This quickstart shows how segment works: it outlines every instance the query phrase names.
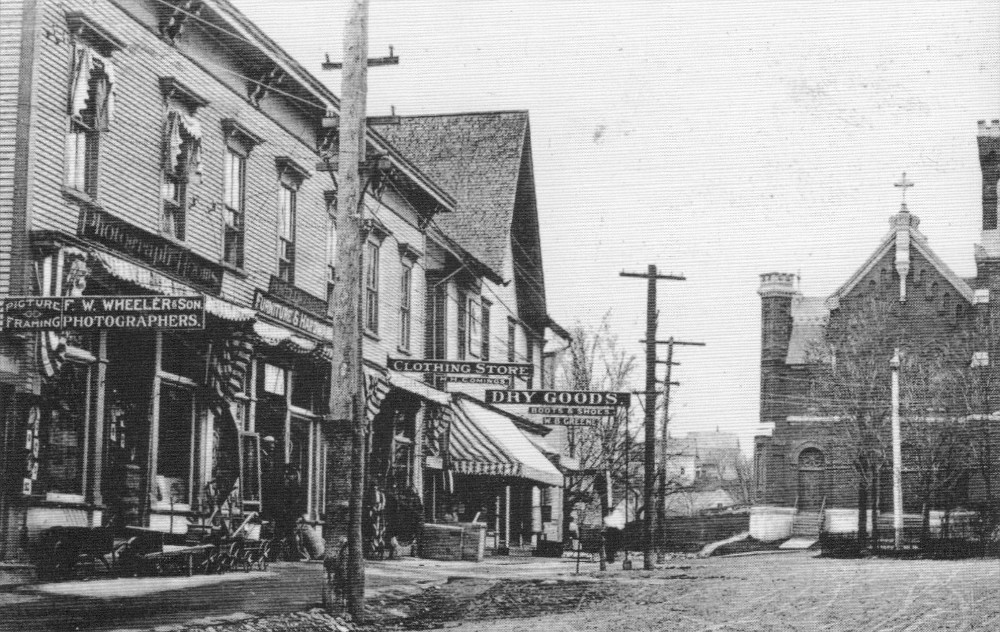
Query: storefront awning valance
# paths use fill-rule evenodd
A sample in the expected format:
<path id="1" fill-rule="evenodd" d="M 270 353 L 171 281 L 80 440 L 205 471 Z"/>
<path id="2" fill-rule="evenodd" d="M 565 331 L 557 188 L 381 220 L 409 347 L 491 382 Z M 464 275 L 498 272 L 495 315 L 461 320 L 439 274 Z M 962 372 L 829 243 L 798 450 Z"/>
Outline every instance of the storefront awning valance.
<path id="1" fill-rule="evenodd" d="M 273 347 L 278 347 L 302 355 L 310 355 L 317 359 L 328 361 L 332 360 L 332 353 L 329 345 L 297 334 L 290 329 L 262 321 L 256 321 L 253 325 L 254 334 L 266 345 Z"/>
<path id="2" fill-rule="evenodd" d="M 155 271 L 149 269 L 117 256 L 95 249 L 91 253 L 95 261 L 113 277 L 163 295 L 202 295 L 202 292 Z M 256 311 L 242 307 L 216 297 L 205 294 L 205 308 L 207 312 L 221 319 L 238 322 L 247 322 L 256 318 Z"/>
<path id="3" fill-rule="evenodd" d="M 451 402 L 451 398 L 448 393 L 438 390 L 424 383 L 396 371 L 388 370 L 387 372 L 390 385 L 418 396 L 434 403 L 444 406 L 448 406 Z"/>
<path id="4" fill-rule="evenodd" d="M 564 481 L 562 475 L 507 417 L 466 398 L 459 398 L 452 404 L 452 423 L 449 441 L 449 452 L 451 469 L 460 474 L 501 476 L 528 479 L 545 485 L 561 487 Z"/>

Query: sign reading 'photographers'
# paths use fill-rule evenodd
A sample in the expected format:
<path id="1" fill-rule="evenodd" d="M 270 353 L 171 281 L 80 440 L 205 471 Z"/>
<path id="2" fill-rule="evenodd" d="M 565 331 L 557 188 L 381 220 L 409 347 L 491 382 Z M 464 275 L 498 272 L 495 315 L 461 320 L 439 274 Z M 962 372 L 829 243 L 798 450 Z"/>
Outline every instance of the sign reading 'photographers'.
<path id="1" fill-rule="evenodd" d="M 83 296 L 79 297 L 9 297 L 0 299 L 0 322 L 3 330 L 12 331 L 45 330 L 154 329 L 203 329 L 205 324 L 205 298 L 201 296 Z"/>

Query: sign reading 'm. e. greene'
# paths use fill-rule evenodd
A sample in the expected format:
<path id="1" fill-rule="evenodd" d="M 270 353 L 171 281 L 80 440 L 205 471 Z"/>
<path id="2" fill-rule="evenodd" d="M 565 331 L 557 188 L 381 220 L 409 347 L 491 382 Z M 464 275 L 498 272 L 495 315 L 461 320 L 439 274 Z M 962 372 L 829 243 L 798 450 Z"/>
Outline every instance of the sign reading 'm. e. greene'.
<path id="1" fill-rule="evenodd" d="M 580 391 L 528 390 L 485 390 L 486 402 L 490 404 L 520 404 L 543 405 L 584 406 L 601 406 L 605 407 L 626 406 L 630 404 L 630 393 L 624 392 Z"/>
<path id="2" fill-rule="evenodd" d="M 533 364 L 511 363 L 495 363 L 491 362 L 430 360 L 389 357 L 387 361 L 389 369 L 401 372 L 410 372 L 448 374 L 486 376 L 508 376 L 520 378 L 532 377 L 534 372 Z"/>
<path id="3" fill-rule="evenodd" d="M 203 329 L 205 324 L 205 297 L 200 295 L 188 296 L 95 296 L 73 297 L 8 297 L 0 300 L 3 329 L 11 331 L 20 330 L 51 330 L 150 329 Z"/>

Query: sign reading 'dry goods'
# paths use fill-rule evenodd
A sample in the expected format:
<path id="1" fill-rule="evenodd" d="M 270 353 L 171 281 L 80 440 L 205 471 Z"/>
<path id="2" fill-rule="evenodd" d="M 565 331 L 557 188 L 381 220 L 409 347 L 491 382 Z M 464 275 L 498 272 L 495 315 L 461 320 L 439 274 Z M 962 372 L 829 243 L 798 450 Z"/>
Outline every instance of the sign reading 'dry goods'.
<path id="1" fill-rule="evenodd" d="M 395 358 L 390 357 L 387 361 L 389 369 L 401 372 L 411 372 L 449 374 L 487 376 L 509 376 L 523 378 L 532 377 L 534 368 L 532 364 L 510 363 L 501 363 L 470 361 L 456 361 Z"/>
<path id="2" fill-rule="evenodd" d="M 486 403 L 493 404 L 520 404 L 543 405 L 586 406 L 601 406 L 605 407 L 626 406 L 630 405 L 630 393 L 624 392 L 575 391 L 531 390 L 485 390 Z"/>
<path id="3" fill-rule="evenodd" d="M 221 292 L 223 276 L 222 266 L 183 247 L 161 236 L 143 230 L 99 209 L 88 207 L 81 211 L 78 229 L 79 236 L 130 256 L 158 270 L 188 282 L 200 289 L 216 294 Z"/>
<path id="4" fill-rule="evenodd" d="M 203 329 L 205 324 L 205 298 L 201 296 L 113 296 L 50 297 L 9 297 L 0 299 L 0 321 L 3 330 L 14 331 L 37 330 L 162 329 Z"/>

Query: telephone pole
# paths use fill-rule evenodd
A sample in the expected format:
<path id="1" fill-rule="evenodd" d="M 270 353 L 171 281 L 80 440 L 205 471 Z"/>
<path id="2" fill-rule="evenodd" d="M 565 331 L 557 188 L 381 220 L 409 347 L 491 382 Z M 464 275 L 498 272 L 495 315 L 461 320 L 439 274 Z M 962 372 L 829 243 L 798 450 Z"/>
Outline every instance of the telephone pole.
<path id="1" fill-rule="evenodd" d="M 644 512 L 643 537 L 644 569 L 651 571 L 654 567 L 652 549 L 653 535 L 651 510 L 653 503 L 655 471 L 655 420 L 656 382 L 655 370 L 656 362 L 656 332 L 657 324 L 656 295 L 656 280 L 685 280 L 684 276 L 658 275 L 656 265 L 649 265 L 646 273 L 620 272 L 621 277 L 642 278 L 648 279 L 647 288 L 646 358 L 646 363 L 644 441 Z"/>
<path id="2" fill-rule="evenodd" d="M 365 572 L 362 543 L 362 524 L 365 470 L 366 422 L 363 402 L 361 286 L 362 282 L 363 194 L 359 165 L 365 159 L 366 127 L 368 0 L 350 0 L 344 32 L 342 81 L 339 120 L 337 210 L 337 256 L 335 264 L 333 354 L 331 365 L 330 423 L 351 427 L 351 468 L 348 516 L 346 576 L 346 606 L 354 620 L 360 622 L 364 620 Z"/>
<path id="3" fill-rule="evenodd" d="M 672 367 L 680 364 L 673 361 L 674 345 L 699 346 L 705 346 L 706 343 L 679 341 L 671 337 L 666 341 L 657 341 L 658 344 L 664 343 L 668 345 L 667 361 L 656 361 L 666 365 L 666 374 L 663 382 L 664 386 L 664 402 L 661 435 L 659 467 L 657 477 L 660 485 L 657 501 L 657 559 L 661 564 L 664 560 L 664 550 L 666 538 L 666 496 L 667 478 L 666 473 L 669 411 L 671 386 L 680 383 L 671 381 Z"/>

